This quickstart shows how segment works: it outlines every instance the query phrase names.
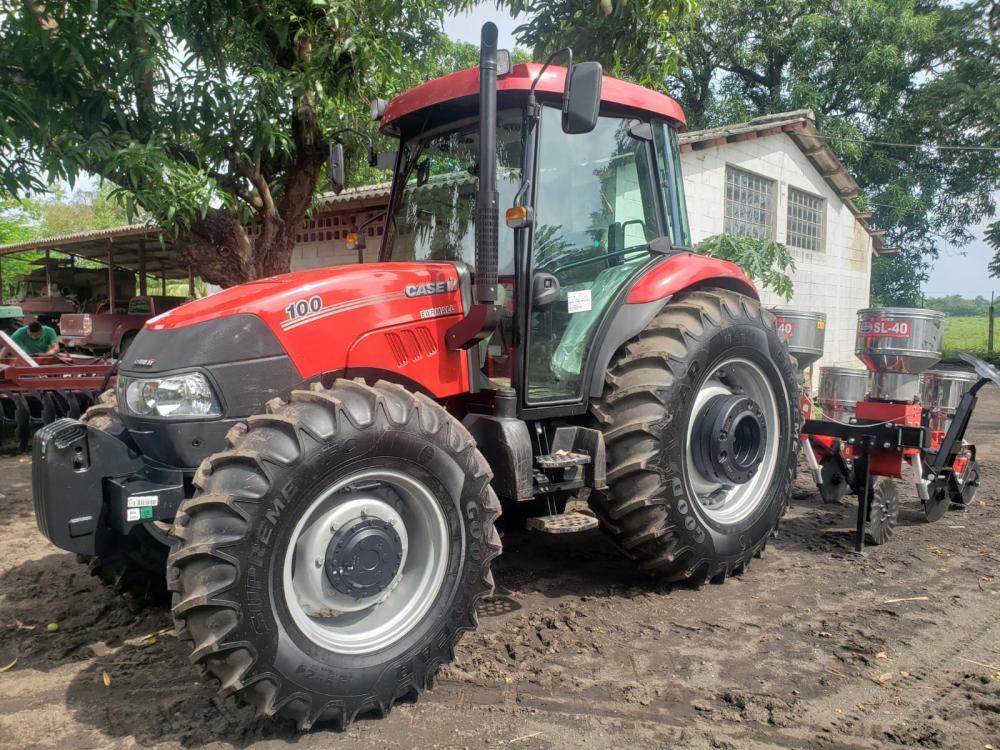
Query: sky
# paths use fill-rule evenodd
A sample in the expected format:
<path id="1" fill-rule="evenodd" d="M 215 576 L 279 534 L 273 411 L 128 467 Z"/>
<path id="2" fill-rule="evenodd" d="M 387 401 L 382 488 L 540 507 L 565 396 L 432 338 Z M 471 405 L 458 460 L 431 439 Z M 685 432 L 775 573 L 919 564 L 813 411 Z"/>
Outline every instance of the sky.
<path id="1" fill-rule="evenodd" d="M 928 281 L 924 285 L 925 296 L 933 297 L 957 294 L 966 297 L 984 296 L 987 300 L 994 291 L 1000 297 L 1000 278 L 989 278 L 987 266 L 993 254 L 984 239 L 987 221 L 979 226 L 971 228 L 970 232 L 976 239 L 961 249 L 950 247 L 942 248 Z M 993 195 L 996 200 L 1000 202 L 1000 190 Z"/>
<path id="2" fill-rule="evenodd" d="M 514 19 L 505 12 L 499 11 L 491 5 L 476 5 L 472 10 L 446 17 L 444 24 L 444 31 L 450 38 L 479 45 L 481 28 L 486 21 L 491 21 L 498 26 L 498 48 L 512 50 L 515 45 L 513 31 L 522 21 L 526 17 L 523 13 Z"/>

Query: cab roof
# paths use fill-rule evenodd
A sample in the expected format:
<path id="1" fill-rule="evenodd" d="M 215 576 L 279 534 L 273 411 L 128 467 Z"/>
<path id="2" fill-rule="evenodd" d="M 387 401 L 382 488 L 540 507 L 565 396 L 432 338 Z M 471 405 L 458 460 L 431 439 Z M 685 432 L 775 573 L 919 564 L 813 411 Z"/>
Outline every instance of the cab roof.
<path id="1" fill-rule="evenodd" d="M 428 82 L 404 92 L 390 101 L 380 121 L 380 130 L 387 135 L 399 135 L 401 121 L 408 116 L 443 103 L 469 99 L 472 105 L 479 92 L 479 68 L 469 68 Z M 686 119 L 680 106 L 671 97 L 635 84 L 604 75 L 601 94 L 602 103 L 662 117 L 677 125 L 681 131 L 686 129 Z M 508 92 L 527 92 L 544 65 L 537 63 L 516 64 L 510 73 L 497 79 L 498 96 Z M 563 91 L 568 68 L 549 65 L 535 88 L 538 93 L 560 95 Z"/>

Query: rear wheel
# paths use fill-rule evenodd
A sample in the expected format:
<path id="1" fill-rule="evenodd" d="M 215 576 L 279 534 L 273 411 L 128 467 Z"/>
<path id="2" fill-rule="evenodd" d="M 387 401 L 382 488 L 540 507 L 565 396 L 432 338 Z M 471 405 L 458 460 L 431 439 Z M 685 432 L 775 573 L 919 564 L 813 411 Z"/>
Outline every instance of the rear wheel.
<path id="1" fill-rule="evenodd" d="M 166 601 L 168 592 L 165 579 L 167 555 L 174 541 L 166 527 L 153 523 L 135 527 L 126 536 L 109 529 L 106 533 L 115 535 L 108 552 L 99 556 L 81 556 L 81 561 L 88 565 L 90 572 L 132 603 L 139 604 L 154 601 Z M 134 448 L 127 431 L 117 414 L 117 404 L 114 390 L 108 390 L 100 396 L 97 403 L 83 414 L 81 421 L 94 428 L 111 434 Z"/>
<path id="2" fill-rule="evenodd" d="M 756 300 L 728 290 L 691 291 L 669 302 L 641 335 L 627 343 L 612 362 L 602 399 L 591 408 L 606 438 L 610 491 L 592 494 L 592 505 L 608 534 L 645 570 L 668 579 L 721 580 L 729 573 L 740 572 L 754 555 L 761 552 L 789 502 L 797 457 L 799 415 L 795 368 L 770 316 Z"/>
<path id="3" fill-rule="evenodd" d="M 174 594 L 173 613 L 180 633 L 193 642 L 193 659 L 221 681 L 221 695 L 235 694 L 263 714 L 291 718 L 303 729 L 322 719 L 344 726 L 365 709 L 385 715 L 397 699 L 424 691 L 439 665 L 451 660 L 458 637 L 476 626 L 475 602 L 492 589 L 490 562 L 501 550 L 494 522 L 501 508 L 489 484 L 490 470 L 466 429 L 437 403 L 393 384 L 336 381 L 332 388 L 294 392 L 287 403 L 277 400 L 227 437 L 231 448 L 206 460 L 196 477 L 197 494 L 182 504 L 174 525 L 180 544 L 171 552 L 168 579 Z"/>

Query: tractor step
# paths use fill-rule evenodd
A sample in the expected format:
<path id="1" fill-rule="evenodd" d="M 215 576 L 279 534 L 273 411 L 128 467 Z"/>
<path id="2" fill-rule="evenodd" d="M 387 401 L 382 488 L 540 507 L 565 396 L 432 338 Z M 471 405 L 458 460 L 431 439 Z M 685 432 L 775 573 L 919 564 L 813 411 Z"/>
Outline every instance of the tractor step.
<path id="1" fill-rule="evenodd" d="M 576 466 L 587 465 L 591 463 L 591 456 L 587 454 L 567 451 L 558 451 L 554 453 L 536 456 L 535 461 L 537 466 L 543 469 L 558 469 Z"/>
<path id="2" fill-rule="evenodd" d="M 572 511 L 561 514 L 528 518 L 527 525 L 529 529 L 551 534 L 563 534 L 587 531 L 598 527 L 598 521 L 595 517 L 581 513 Z"/>

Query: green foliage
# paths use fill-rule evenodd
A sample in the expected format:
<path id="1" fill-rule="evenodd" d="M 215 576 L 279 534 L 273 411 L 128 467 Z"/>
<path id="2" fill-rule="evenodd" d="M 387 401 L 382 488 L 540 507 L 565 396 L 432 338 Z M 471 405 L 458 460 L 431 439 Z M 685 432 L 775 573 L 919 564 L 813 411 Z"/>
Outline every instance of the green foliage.
<path id="1" fill-rule="evenodd" d="M 852 0 L 838 4 L 817 0 L 704 0 L 696 28 L 681 46 L 691 65 L 674 88 L 697 126 L 805 107 L 815 110 L 818 125 L 863 188 L 859 205 L 874 212 L 873 224 L 886 230 L 885 242 L 903 252 L 877 261 L 872 284 L 873 297 L 887 304 L 913 304 L 942 241 L 960 245 L 972 239 L 966 229 L 994 211 L 991 193 L 1000 182 L 1000 158 L 989 151 L 948 151 L 857 143 L 862 140 L 896 143 L 940 143 L 976 146 L 996 145 L 1000 139 L 982 126 L 1000 110 L 1000 94 L 982 85 L 997 78 L 996 46 L 989 43 L 984 0 L 960 5 L 939 0 Z"/>
<path id="2" fill-rule="evenodd" d="M 981 295 L 973 299 L 967 298 L 960 295 L 948 295 L 943 297 L 929 298 L 924 299 L 924 307 L 946 313 L 949 318 L 968 317 L 980 317 L 988 315 L 990 301 Z"/>
<path id="3" fill-rule="evenodd" d="M 918 249 L 902 249 L 897 253 L 877 257 L 872 259 L 871 282 L 871 305 L 878 306 L 920 307 L 921 298 L 921 284 L 929 279 L 929 270 L 923 253 Z"/>
<path id="4" fill-rule="evenodd" d="M 513 13 L 524 11 L 530 19 L 514 31 L 519 42 L 531 49 L 535 60 L 543 60 L 552 52 L 562 47 L 572 46 L 575 61 L 595 60 L 601 62 L 608 74 L 627 79 L 655 88 L 662 88 L 666 76 L 678 73 L 680 60 L 679 35 L 689 27 L 696 5 L 695 0 L 653 0 L 646 2 L 630 0 L 514 0 L 509 4 Z"/>
<path id="5" fill-rule="evenodd" d="M 12 244 L 28 241 L 39 235 L 38 218 L 23 206 L 13 201 L 2 201 L 0 205 L 0 245 Z M 0 256 L 0 274 L 2 281 L 0 288 L 0 304 L 11 297 L 16 289 L 16 278 L 32 270 L 31 262 L 39 257 L 41 253 L 27 253 L 14 256 Z"/>
<path id="6" fill-rule="evenodd" d="M 694 250 L 701 254 L 730 261 L 739 266 L 751 279 L 787 300 L 793 296 L 793 284 L 789 274 L 795 270 L 794 258 L 785 246 L 775 241 L 758 240 L 748 236 L 725 234 L 720 234 L 709 237 L 697 244 Z"/>
<path id="7" fill-rule="evenodd" d="M 819 127 L 863 188 L 857 204 L 874 212 L 873 225 L 886 230 L 885 241 L 903 252 L 875 261 L 872 296 L 890 305 L 916 301 L 941 241 L 960 245 L 970 240 L 967 229 L 993 213 L 992 193 L 1000 183 L 1000 154 L 995 152 L 918 149 L 855 142 L 926 143 L 997 146 L 1000 142 L 1000 46 L 996 42 L 1000 5 L 991 0 L 956 3 L 940 0 L 701 0 L 697 15 L 685 14 L 681 3 L 654 4 L 673 19 L 661 27 L 656 10 L 647 18 L 637 18 L 647 7 L 637 2 L 612 4 L 613 15 L 603 20 L 592 2 L 562 0 L 525 6 L 537 15 L 520 30 L 520 41 L 545 52 L 571 42 L 579 59 L 599 58 L 611 72 L 674 94 L 682 104 L 692 129 L 736 122 L 801 107 L 814 109 Z M 998 252 L 991 269 L 1000 276 L 1000 224 L 994 224 L 989 235 Z"/>
<path id="8" fill-rule="evenodd" d="M 442 42 L 440 24 L 445 10 L 468 7 L 468 0 L 273 0 L 247 3 L 230 0 L 169 0 L 139 4 L 132 0 L 68 0 L 60 4 L 22 3 L 4 11 L 0 34 L 0 170 L 4 190 L 20 195 L 45 187 L 42 180 L 73 180 L 87 172 L 113 182 L 130 219 L 145 211 L 180 239 L 206 277 L 225 284 L 287 269 L 295 232 L 309 209 L 325 165 L 328 134 L 347 126 L 375 131 L 367 116 L 367 102 L 373 95 L 390 96 L 414 84 L 437 65 Z M 360 157 L 362 144 L 348 140 Z"/>

